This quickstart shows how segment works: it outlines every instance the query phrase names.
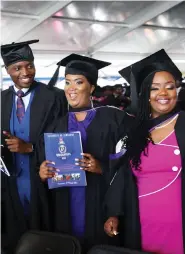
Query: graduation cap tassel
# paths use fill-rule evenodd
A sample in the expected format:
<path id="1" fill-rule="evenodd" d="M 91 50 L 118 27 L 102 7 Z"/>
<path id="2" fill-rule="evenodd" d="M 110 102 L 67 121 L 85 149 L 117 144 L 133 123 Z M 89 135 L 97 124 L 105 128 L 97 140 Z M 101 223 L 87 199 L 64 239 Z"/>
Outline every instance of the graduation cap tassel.
<path id="1" fill-rule="evenodd" d="M 135 115 L 136 115 L 138 107 L 138 99 L 137 86 L 135 78 L 132 71 L 132 67 L 131 69 L 130 78 L 131 96 L 130 94 L 131 100 L 131 107 L 130 105 L 131 113 Z"/>
<path id="2" fill-rule="evenodd" d="M 59 74 L 60 65 L 59 64 L 53 76 L 49 82 L 48 84 L 48 88 L 51 89 L 54 87 L 57 81 Z"/>

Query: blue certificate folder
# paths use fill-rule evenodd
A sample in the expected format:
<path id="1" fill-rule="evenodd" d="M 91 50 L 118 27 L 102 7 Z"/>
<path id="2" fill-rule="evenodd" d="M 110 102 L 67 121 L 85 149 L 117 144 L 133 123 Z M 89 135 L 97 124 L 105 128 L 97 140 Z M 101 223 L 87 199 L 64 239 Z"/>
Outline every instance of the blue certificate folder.
<path id="1" fill-rule="evenodd" d="M 79 132 L 73 132 L 69 133 L 45 133 L 44 135 L 46 160 L 55 162 L 55 165 L 52 164 L 48 165 L 60 170 L 60 172 L 56 172 L 55 177 L 48 179 L 48 183 L 49 189 L 58 188 L 58 187 L 85 186 L 87 185 L 86 180 L 86 175 L 84 171 L 77 165 L 75 165 L 75 158 L 82 158 L 81 152 L 82 154 L 83 150 L 82 151 L 81 133 Z"/>

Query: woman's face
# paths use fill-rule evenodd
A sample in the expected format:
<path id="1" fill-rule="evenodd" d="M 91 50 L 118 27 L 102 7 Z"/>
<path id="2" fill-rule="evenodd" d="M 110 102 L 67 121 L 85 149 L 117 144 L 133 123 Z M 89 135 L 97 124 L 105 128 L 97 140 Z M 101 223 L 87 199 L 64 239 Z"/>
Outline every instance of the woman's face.
<path id="1" fill-rule="evenodd" d="M 162 72 L 157 72 L 154 77 L 153 80 L 151 87 L 150 96 L 150 101 L 152 117 L 154 118 L 167 113 L 171 112 L 174 108 L 176 106 L 177 98 L 176 83 L 174 77 L 169 73 L 165 71 L 160 71 Z"/>
<path id="2" fill-rule="evenodd" d="M 90 102 L 90 97 L 95 87 L 89 84 L 89 83 L 86 77 L 82 75 L 75 75 L 67 74 L 65 78 L 65 85 L 64 89 L 67 100 L 69 105 L 73 108 L 80 108 L 89 106 Z"/>

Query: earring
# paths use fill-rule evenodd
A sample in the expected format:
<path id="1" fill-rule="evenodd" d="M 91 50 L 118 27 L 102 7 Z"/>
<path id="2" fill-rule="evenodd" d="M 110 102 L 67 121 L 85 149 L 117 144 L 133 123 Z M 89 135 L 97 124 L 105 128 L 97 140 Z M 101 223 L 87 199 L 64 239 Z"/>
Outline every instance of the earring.
<path id="1" fill-rule="evenodd" d="M 149 101 L 150 103 L 150 98 Z"/>
<path id="2" fill-rule="evenodd" d="M 92 96 L 91 94 L 90 98 L 91 108 L 94 108 Z"/>

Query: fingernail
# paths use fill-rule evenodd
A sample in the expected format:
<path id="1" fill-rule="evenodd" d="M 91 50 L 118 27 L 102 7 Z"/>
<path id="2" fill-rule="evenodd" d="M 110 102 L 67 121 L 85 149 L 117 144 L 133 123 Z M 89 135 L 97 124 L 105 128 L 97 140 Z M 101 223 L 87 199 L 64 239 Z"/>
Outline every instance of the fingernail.
<path id="1" fill-rule="evenodd" d="M 113 234 L 116 235 L 119 233 L 117 231 L 113 231 Z"/>
<path id="2" fill-rule="evenodd" d="M 83 170 L 83 168 L 81 167 L 79 168 Z"/>
<path id="3" fill-rule="evenodd" d="M 79 161 L 79 159 L 77 158 L 75 158 L 75 161 Z"/>
<path id="4" fill-rule="evenodd" d="M 79 163 L 75 163 L 75 165 L 79 165 Z"/>
<path id="5" fill-rule="evenodd" d="M 51 162 L 51 164 L 55 165 L 55 162 Z"/>
<path id="6" fill-rule="evenodd" d="M 81 155 L 84 155 L 84 153 L 81 153 Z"/>
<path id="7" fill-rule="evenodd" d="M 60 170 L 58 169 L 55 170 L 58 172 L 60 172 Z"/>

